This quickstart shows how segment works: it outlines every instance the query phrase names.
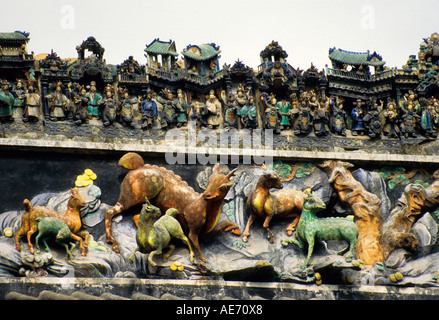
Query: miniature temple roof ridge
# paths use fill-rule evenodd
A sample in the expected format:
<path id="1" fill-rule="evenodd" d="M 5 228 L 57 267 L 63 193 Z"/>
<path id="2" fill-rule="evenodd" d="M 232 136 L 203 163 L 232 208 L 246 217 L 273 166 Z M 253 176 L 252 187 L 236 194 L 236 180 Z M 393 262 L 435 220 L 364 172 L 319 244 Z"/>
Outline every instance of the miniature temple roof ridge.
<path id="1" fill-rule="evenodd" d="M 182 54 L 186 57 L 192 58 L 192 59 L 201 61 L 210 59 L 220 54 L 220 47 L 214 43 L 208 43 L 210 44 L 194 45 L 189 45 L 183 50 Z"/>
<path id="2" fill-rule="evenodd" d="M 331 61 L 333 61 L 350 65 L 362 65 L 379 66 L 383 66 L 386 62 L 382 60 L 382 56 L 373 51 L 372 55 L 369 50 L 365 52 L 357 52 L 349 51 L 341 49 L 337 49 L 334 47 L 329 49 L 329 57 Z"/>
<path id="3" fill-rule="evenodd" d="M 145 52 L 155 54 L 167 54 L 175 56 L 178 56 L 178 53 L 176 51 L 175 41 L 171 40 L 167 41 L 162 41 L 158 38 L 155 38 L 144 50 Z"/>
<path id="4" fill-rule="evenodd" d="M 29 40 L 29 33 L 20 31 L 16 31 L 14 32 L 10 32 L 0 33 L 0 40 L 1 42 L 18 43 L 23 44 L 28 42 Z"/>
<path id="5" fill-rule="evenodd" d="M 93 36 L 89 36 L 86 40 L 83 41 L 81 45 L 77 46 L 76 49 L 78 53 L 78 59 L 85 59 L 85 50 L 88 50 L 92 52 L 98 56 L 101 61 L 102 61 L 105 50 L 99 42 Z"/>
<path id="6" fill-rule="evenodd" d="M 272 42 L 261 51 L 260 56 L 263 58 L 267 57 L 271 55 L 274 55 L 284 59 L 286 59 L 288 56 L 287 52 L 281 47 L 277 41 L 272 40 Z"/>

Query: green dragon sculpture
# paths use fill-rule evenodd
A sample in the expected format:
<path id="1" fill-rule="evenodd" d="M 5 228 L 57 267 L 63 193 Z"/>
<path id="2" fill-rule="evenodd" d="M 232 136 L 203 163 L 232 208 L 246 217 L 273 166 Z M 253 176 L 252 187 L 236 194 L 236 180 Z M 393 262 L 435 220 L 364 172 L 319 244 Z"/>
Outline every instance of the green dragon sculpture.
<path id="1" fill-rule="evenodd" d="M 303 270 L 308 266 L 314 249 L 315 241 L 330 240 L 346 240 L 349 244 L 348 252 L 345 257 L 346 262 L 352 262 L 355 247 L 359 233 L 356 225 L 351 219 L 347 218 L 334 217 L 326 218 L 318 218 L 315 214 L 326 208 L 325 203 L 317 196 L 313 193 L 307 192 L 309 194 L 304 199 L 304 204 L 300 219 L 298 223 L 296 231 L 293 237 L 289 238 L 285 238 L 281 240 L 282 245 L 287 247 L 290 242 L 296 245 L 301 249 L 305 249 L 306 244 L 308 244 L 308 251 L 305 263 L 301 266 Z"/>

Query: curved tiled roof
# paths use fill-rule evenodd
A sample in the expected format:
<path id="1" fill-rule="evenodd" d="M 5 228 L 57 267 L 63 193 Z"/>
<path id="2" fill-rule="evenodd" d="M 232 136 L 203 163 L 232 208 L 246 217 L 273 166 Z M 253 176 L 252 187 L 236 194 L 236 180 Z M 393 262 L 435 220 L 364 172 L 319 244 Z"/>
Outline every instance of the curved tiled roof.
<path id="1" fill-rule="evenodd" d="M 331 61 L 348 64 L 349 65 L 362 65 L 379 66 L 383 66 L 385 63 L 385 61 L 382 61 L 382 57 L 375 52 L 371 54 L 369 51 L 365 52 L 353 52 L 340 49 L 331 48 L 329 51 L 329 57 Z"/>
<path id="2" fill-rule="evenodd" d="M 171 40 L 167 42 L 163 41 L 160 41 L 160 39 L 156 38 L 148 45 L 147 46 L 144 51 L 149 53 L 158 54 L 167 54 L 171 55 L 178 56 L 178 54 L 175 50 L 175 42 Z"/>
<path id="3" fill-rule="evenodd" d="M 187 46 L 185 50 L 181 53 L 185 56 L 191 58 L 195 60 L 206 60 L 218 55 L 220 52 L 219 47 L 214 44 L 203 44 L 201 45 L 191 45 Z"/>
<path id="4" fill-rule="evenodd" d="M 0 41 L 4 42 L 17 43 L 25 43 L 30 40 L 29 39 L 28 37 L 29 35 L 30 34 L 19 31 L 14 31 L 16 32 L 4 33 L 0 33 Z"/>

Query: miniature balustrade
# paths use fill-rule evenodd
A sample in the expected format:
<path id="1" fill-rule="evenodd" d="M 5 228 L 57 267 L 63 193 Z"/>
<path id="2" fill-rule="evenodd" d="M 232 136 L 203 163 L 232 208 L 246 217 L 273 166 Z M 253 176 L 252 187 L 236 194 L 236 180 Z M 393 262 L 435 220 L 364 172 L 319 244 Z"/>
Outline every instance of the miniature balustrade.
<path id="1" fill-rule="evenodd" d="M 220 78 L 225 75 L 226 72 L 225 69 L 222 69 L 214 73 L 214 77 L 210 79 L 210 75 L 200 76 L 192 73 L 188 73 L 187 76 L 187 78 L 188 80 L 196 82 L 200 84 L 210 84 L 211 82 L 216 80 Z"/>
<path id="2" fill-rule="evenodd" d="M 136 83 L 142 82 L 146 82 L 146 76 L 144 75 L 134 75 L 120 74 L 119 77 L 119 81 L 124 82 L 138 82 Z"/>
<path id="3" fill-rule="evenodd" d="M 355 72 L 352 72 L 343 70 L 328 68 L 326 68 L 326 73 L 327 75 L 338 76 L 346 78 L 355 79 L 359 80 L 374 81 L 386 79 L 394 76 L 395 72 L 396 71 L 392 69 L 381 72 L 377 72 L 377 73 L 372 75 L 368 74 L 359 74 Z"/>
<path id="4" fill-rule="evenodd" d="M 34 60 L 34 58 L 33 54 L 23 54 L 25 55 L 19 54 L 21 55 L 1 55 L 0 57 L 0 61 L 30 61 Z"/>
<path id="5" fill-rule="evenodd" d="M 378 72 L 373 75 L 372 76 L 372 80 L 380 80 L 390 78 L 394 76 L 395 75 L 395 71 L 394 69 L 390 69 L 382 72 Z"/>
<path id="6" fill-rule="evenodd" d="M 177 80 L 180 76 L 181 75 L 177 72 L 175 71 L 168 71 L 158 70 L 154 70 L 155 75 L 161 78 L 166 80 L 173 81 Z"/>

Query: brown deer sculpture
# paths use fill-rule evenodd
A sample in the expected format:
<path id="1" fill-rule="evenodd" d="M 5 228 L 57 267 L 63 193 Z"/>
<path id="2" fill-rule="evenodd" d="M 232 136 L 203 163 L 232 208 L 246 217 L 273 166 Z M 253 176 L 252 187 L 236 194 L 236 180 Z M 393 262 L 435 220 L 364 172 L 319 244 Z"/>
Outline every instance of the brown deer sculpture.
<path id="1" fill-rule="evenodd" d="M 68 202 L 66 213 L 61 213 L 49 208 L 41 206 L 32 206 L 31 202 L 26 198 L 23 202 L 26 210 L 21 219 L 21 228 L 15 233 L 16 249 L 21 252 L 21 246 L 19 240 L 20 236 L 26 235 L 29 248 L 32 255 L 35 252 L 32 245 L 31 238 L 34 233 L 38 231 L 38 220 L 42 218 L 49 217 L 57 218 L 66 224 L 70 230 L 72 234 L 80 236 L 81 255 L 86 256 L 86 249 L 88 245 L 88 239 L 89 235 L 87 231 L 79 232 L 82 226 L 80 214 L 80 210 L 85 207 L 86 203 L 83 197 L 76 188 L 71 190 L 71 197 Z M 85 245 L 82 239 L 83 237 L 85 240 Z"/>
<path id="2" fill-rule="evenodd" d="M 270 189 L 283 189 L 282 179 L 275 171 L 269 171 L 260 177 L 255 187 L 247 198 L 247 207 L 250 212 L 250 216 L 243 234 L 243 241 L 247 242 L 250 235 L 250 228 L 253 222 L 258 218 L 264 219 L 263 227 L 268 233 L 267 237 L 270 243 L 274 243 L 273 234 L 269 228 L 269 224 L 273 217 L 288 218 L 294 218 L 293 222 L 286 229 L 288 235 L 292 234 L 300 218 L 300 214 L 302 210 L 304 201 L 305 193 L 299 190 L 291 189 L 286 189 L 275 191 L 270 191 Z"/>
<path id="3" fill-rule="evenodd" d="M 236 168 L 226 175 L 219 172 L 219 164 L 216 165 L 213 173 L 209 179 L 208 186 L 202 194 L 198 193 L 173 172 L 162 167 L 145 164 L 142 157 L 136 153 L 130 152 L 121 157 L 118 164 L 123 167 L 130 170 L 121 182 L 119 199 L 116 204 L 105 213 L 105 223 L 107 242 L 112 243 L 114 252 L 120 252 L 117 241 L 112 234 L 112 217 L 134 206 L 145 202 L 145 197 L 164 212 L 171 208 L 176 209 L 179 213 L 176 217 L 197 251 L 199 260 L 206 262 L 202 254 L 199 243 L 199 235 L 211 232 L 217 225 L 224 198 L 234 183 L 230 179 L 234 174 Z M 239 226 L 227 221 L 229 227 L 225 229 L 239 234 Z"/>

